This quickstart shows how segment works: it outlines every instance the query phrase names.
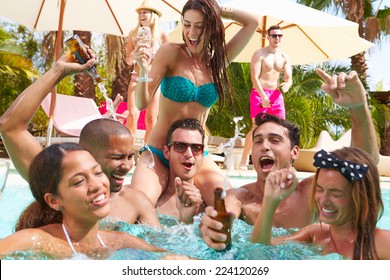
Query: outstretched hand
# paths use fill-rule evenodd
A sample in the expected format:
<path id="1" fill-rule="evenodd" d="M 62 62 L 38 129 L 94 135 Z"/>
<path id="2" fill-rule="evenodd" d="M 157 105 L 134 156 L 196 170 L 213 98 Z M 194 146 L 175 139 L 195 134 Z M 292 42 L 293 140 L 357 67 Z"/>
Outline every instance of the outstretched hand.
<path id="1" fill-rule="evenodd" d="M 295 191 L 299 183 L 294 167 L 289 169 L 283 169 L 274 171 L 269 174 L 266 179 L 265 187 L 264 198 L 268 198 L 278 202 L 282 200 L 289 195 L 294 191 Z"/>
<path id="2" fill-rule="evenodd" d="M 326 82 L 320 87 L 331 96 L 333 102 L 344 108 L 355 108 L 363 106 L 367 101 L 366 96 L 366 92 L 356 72 L 357 71 L 352 71 L 348 74 L 342 72 L 337 75 L 333 75 L 331 76 L 318 67 L 316 70 L 317 74 Z"/>
<path id="3" fill-rule="evenodd" d="M 197 214 L 197 212 L 203 201 L 199 190 L 196 186 L 189 182 L 183 181 L 178 177 L 175 178 L 176 202 L 176 206 L 180 213 L 180 220 L 185 223 L 190 223 L 193 221 L 193 217 Z"/>

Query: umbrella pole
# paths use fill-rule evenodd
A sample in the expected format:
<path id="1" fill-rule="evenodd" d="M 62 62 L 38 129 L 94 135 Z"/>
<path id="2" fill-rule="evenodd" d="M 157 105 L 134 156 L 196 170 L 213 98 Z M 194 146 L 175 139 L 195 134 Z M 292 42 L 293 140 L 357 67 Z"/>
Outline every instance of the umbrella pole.
<path id="1" fill-rule="evenodd" d="M 262 25 L 261 30 L 262 34 L 261 39 L 262 40 L 261 43 L 261 48 L 264 48 L 265 46 L 265 42 L 267 34 L 267 29 L 266 31 L 267 23 L 267 17 L 265 16 L 263 16 L 262 21 Z"/>
<path id="2" fill-rule="evenodd" d="M 60 9 L 58 28 L 56 39 L 55 48 L 55 61 L 57 61 L 60 57 L 60 53 L 62 41 L 62 33 L 63 19 L 64 11 L 66 3 L 66 0 L 61 0 Z M 49 118 L 48 126 L 46 136 L 46 147 L 50 146 L 51 144 L 51 140 L 53 127 L 54 119 L 54 114 L 56 103 L 56 85 L 52 90 L 50 107 Z"/>

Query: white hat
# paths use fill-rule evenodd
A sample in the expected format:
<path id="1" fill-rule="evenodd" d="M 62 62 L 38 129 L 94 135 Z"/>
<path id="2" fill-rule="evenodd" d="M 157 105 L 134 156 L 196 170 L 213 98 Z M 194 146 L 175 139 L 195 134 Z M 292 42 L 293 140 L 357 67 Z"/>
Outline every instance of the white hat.
<path id="1" fill-rule="evenodd" d="M 141 5 L 141 6 L 136 9 L 137 14 L 141 9 L 150 10 L 154 12 L 160 17 L 161 17 L 162 13 L 156 8 L 154 7 L 156 6 L 154 2 L 155 1 L 149 0 L 144 0 Z"/>

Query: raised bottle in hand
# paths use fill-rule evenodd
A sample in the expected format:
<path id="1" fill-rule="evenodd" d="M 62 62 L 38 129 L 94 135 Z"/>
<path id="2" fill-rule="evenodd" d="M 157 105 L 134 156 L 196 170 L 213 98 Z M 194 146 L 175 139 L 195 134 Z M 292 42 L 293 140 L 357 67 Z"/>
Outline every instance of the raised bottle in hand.
<path id="1" fill-rule="evenodd" d="M 74 56 L 81 64 L 85 64 L 91 57 L 88 53 L 86 47 L 77 34 L 76 34 L 72 36 L 72 37 L 65 41 L 66 46 L 67 46 Z M 99 84 L 102 80 L 102 79 L 97 70 L 95 65 L 88 70 L 88 72 Z"/>
<path id="2" fill-rule="evenodd" d="M 220 232 L 226 234 L 227 238 L 225 242 L 226 248 L 225 250 L 229 250 L 231 247 L 231 218 L 226 209 L 225 204 L 225 191 L 221 188 L 219 187 L 214 190 L 214 207 L 215 209 L 218 213 L 215 219 L 223 224 L 223 226 Z"/>

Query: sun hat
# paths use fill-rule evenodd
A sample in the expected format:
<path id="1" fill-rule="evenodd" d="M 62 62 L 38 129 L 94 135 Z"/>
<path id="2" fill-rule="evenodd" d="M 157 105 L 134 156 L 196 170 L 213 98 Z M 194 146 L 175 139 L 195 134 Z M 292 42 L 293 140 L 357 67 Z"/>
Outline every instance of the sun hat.
<path id="1" fill-rule="evenodd" d="M 141 6 L 136 9 L 137 14 L 141 9 L 150 10 L 154 12 L 160 17 L 161 17 L 162 13 L 157 9 L 154 1 L 150 0 L 144 0 L 141 5 Z"/>

